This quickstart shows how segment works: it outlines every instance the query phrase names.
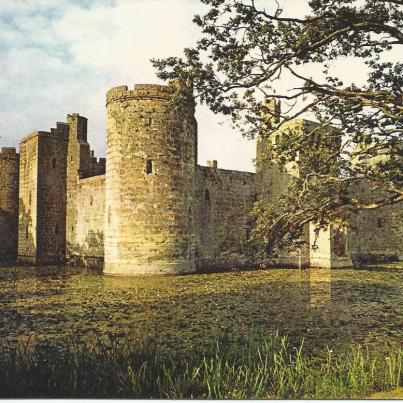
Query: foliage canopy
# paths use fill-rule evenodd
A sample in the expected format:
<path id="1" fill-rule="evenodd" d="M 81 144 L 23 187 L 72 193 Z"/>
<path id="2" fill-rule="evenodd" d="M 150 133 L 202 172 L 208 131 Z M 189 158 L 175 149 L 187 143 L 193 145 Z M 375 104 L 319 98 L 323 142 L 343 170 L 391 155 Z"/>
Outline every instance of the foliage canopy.
<path id="1" fill-rule="evenodd" d="M 201 0 L 207 7 L 204 15 L 195 15 L 194 21 L 201 29 L 203 35 L 193 48 L 184 49 L 184 58 L 171 57 L 163 60 L 152 60 L 161 79 L 177 79 L 192 83 L 195 97 L 214 112 L 229 116 L 236 127 L 249 137 L 270 138 L 277 129 L 283 132 L 281 139 L 274 147 L 276 163 L 281 165 L 296 159 L 300 152 L 305 152 L 298 176 L 293 179 L 288 193 L 281 196 L 277 206 L 258 204 L 255 210 L 257 221 L 255 237 L 262 239 L 269 250 L 280 241 L 297 237 L 304 223 L 312 220 L 322 225 L 335 221 L 346 222 L 351 214 L 367 209 L 373 209 L 403 201 L 402 146 L 402 64 L 396 56 L 403 42 L 402 23 L 403 19 L 402 0 L 308 0 L 310 14 L 302 18 L 286 15 L 277 0 Z M 349 69 L 352 60 L 362 60 L 362 84 L 345 83 L 333 67 L 341 61 L 345 70 Z M 319 123 L 302 132 L 284 130 L 286 122 L 299 117 L 304 117 L 307 112 Z M 273 98 L 283 101 L 286 106 L 280 114 L 276 114 L 268 101 Z M 324 139 L 331 136 L 333 147 Z M 359 191 L 364 185 L 372 192 Z M 315 134 L 317 140 L 312 148 L 312 139 Z M 329 130 L 330 125 L 338 130 Z"/>

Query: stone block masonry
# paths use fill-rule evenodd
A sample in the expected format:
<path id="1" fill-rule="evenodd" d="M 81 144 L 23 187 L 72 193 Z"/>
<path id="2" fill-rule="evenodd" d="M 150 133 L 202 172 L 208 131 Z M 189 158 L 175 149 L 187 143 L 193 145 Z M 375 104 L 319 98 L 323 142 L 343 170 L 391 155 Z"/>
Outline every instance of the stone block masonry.
<path id="1" fill-rule="evenodd" d="M 348 239 L 348 248 L 353 260 L 357 259 L 362 261 L 369 260 L 378 261 L 393 260 L 398 259 L 403 260 L 403 209 L 400 203 L 395 205 L 385 206 L 377 209 L 360 211 L 351 221 L 351 228 Z M 391 196 L 386 193 L 371 189 L 367 183 L 363 182 L 355 185 L 354 191 L 367 195 L 368 200 L 374 200 Z"/>
<path id="2" fill-rule="evenodd" d="M 74 262 L 78 262 L 77 258 L 79 257 L 83 250 L 88 250 L 81 244 L 82 240 L 79 235 L 84 229 L 79 226 L 79 213 L 82 215 L 85 210 L 86 204 L 81 205 L 80 192 L 81 188 L 79 184 L 80 180 L 94 176 L 103 175 L 105 172 L 105 159 L 96 160 L 87 140 L 87 118 L 75 113 L 68 115 L 67 122 L 69 129 L 69 135 L 66 168 L 66 178 L 67 182 L 66 199 L 66 255 L 67 261 Z M 96 196 L 99 193 L 94 189 Z"/>
<path id="3" fill-rule="evenodd" d="M 301 161 L 309 157 L 302 153 L 294 160 L 281 167 L 276 162 L 273 145 L 281 140 L 282 130 L 266 138 L 258 138 L 255 173 L 221 169 L 215 161 L 209 161 L 207 167 L 197 165 L 197 123 L 194 117 L 195 104 L 190 91 L 176 83 L 168 86 L 152 85 L 119 86 L 108 91 L 106 99 L 107 117 L 107 159 L 96 159 L 87 140 L 87 119 L 77 113 L 69 114 L 66 123 L 57 123 L 49 132 L 37 131 L 22 139 L 19 156 L 14 149 L 3 148 L 0 154 L 0 260 L 13 260 L 18 252 L 18 261 L 37 265 L 63 263 L 102 267 L 105 274 L 119 275 L 191 273 L 202 269 L 249 266 L 260 263 L 263 257 L 251 255 L 248 239 L 254 223 L 250 214 L 256 200 L 270 204 L 275 208 L 280 196 L 287 192 L 292 179 L 301 175 Z M 306 225 L 301 238 L 305 242 L 298 253 L 282 250 L 275 256 L 263 256 L 274 264 L 332 267 L 351 265 L 352 259 L 373 256 L 377 258 L 401 258 L 403 254 L 402 204 L 359 214 L 352 220 L 348 233 L 339 233 L 331 226 L 318 234 L 313 223 Z M 316 123 L 299 119 L 284 125 L 282 129 L 302 133 L 309 131 Z M 376 196 L 366 183 L 361 183 L 354 191 Z M 179 94 L 181 102 L 175 105 L 170 101 Z M 279 113 L 280 106 L 272 102 L 273 112 Z M 329 147 L 340 147 L 338 143 L 332 142 Z M 316 241 L 316 249 L 310 247 Z"/>
<path id="4" fill-rule="evenodd" d="M 18 229 L 18 200 L 19 178 L 19 154 L 17 154 L 15 148 L 9 148 L 3 147 L 0 153 L 0 262 L 6 262 L 15 260 L 17 253 Z"/>
<path id="5" fill-rule="evenodd" d="M 102 269 L 104 258 L 104 238 L 105 216 L 105 175 L 100 175 L 79 180 L 77 190 L 77 204 L 79 207 L 77 210 L 76 233 L 76 246 L 70 250 L 69 258 L 69 262 L 83 266 L 97 267 Z"/>
<path id="6" fill-rule="evenodd" d="M 156 85 L 136 85 L 133 91 L 124 86 L 111 89 L 107 95 L 107 117 L 108 121 L 105 206 L 106 210 L 105 239 L 105 261 L 104 272 L 108 274 L 124 275 L 129 274 L 182 273 L 195 271 L 193 201 L 194 195 L 197 135 L 193 101 L 173 108 L 170 102 L 176 88 Z"/>
<path id="7" fill-rule="evenodd" d="M 21 160 L 20 164 L 18 246 L 18 261 L 23 263 L 40 264 L 63 263 L 81 248 L 77 239 L 78 230 L 77 219 L 78 213 L 83 211 L 78 203 L 80 187 L 78 183 L 81 179 L 104 173 L 105 161 L 96 159 L 91 151 L 86 139 L 87 135 L 87 119 L 77 114 L 68 115 L 67 123 L 59 122 L 49 132 L 37 131 L 22 139 L 20 144 Z M 101 206 L 101 213 L 103 221 L 103 206 Z"/>
<path id="8" fill-rule="evenodd" d="M 20 144 L 21 159 L 20 170 L 19 221 L 18 260 L 25 263 L 40 264 L 60 263 L 64 261 L 65 254 L 66 192 L 66 166 L 68 135 L 68 126 L 63 123 L 58 123 L 57 128 L 47 132 L 35 132 L 23 139 Z"/>
<path id="9" fill-rule="evenodd" d="M 253 225 L 250 213 L 258 196 L 256 188 L 255 173 L 217 169 L 217 160 L 208 167 L 197 166 L 194 207 L 195 215 L 195 249 L 197 268 L 202 269 L 239 266 L 256 263 L 245 253 L 248 248 L 246 243 Z"/>

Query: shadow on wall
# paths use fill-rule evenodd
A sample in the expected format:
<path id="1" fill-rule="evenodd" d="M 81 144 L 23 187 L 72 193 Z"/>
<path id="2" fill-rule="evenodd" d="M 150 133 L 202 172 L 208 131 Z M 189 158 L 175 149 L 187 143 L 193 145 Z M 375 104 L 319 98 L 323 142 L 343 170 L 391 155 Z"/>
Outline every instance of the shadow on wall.
<path id="1" fill-rule="evenodd" d="M 86 234 L 83 243 L 76 245 L 76 247 L 72 249 L 71 254 L 68 259 L 68 264 L 72 265 L 88 267 L 102 268 L 104 260 L 104 235 L 103 231 L 99 231 L 89 230 Z"/>
<path id="2" fill-rule="evenodd" d="M 19 263 L 37 263 L 37 246 L 33 235 L 36 230 L 33 226 L 32 219 L 30 213 L 26 211 L 25 205 L 22 199 L 20 197 L 19 202 L 19 212 L 18 233 L 17 235 L 18 243 L 16 246 L 18 250 L 17 259 Z"/>
<path id="3" fill-rule="evenodd" d="M 18 226 L 18 217 L 10 212 L 0 208 L 0 231 L 3 231 L 0 235 L 0 262 L 9 263 L 16 262 L 17 252 Z"/>

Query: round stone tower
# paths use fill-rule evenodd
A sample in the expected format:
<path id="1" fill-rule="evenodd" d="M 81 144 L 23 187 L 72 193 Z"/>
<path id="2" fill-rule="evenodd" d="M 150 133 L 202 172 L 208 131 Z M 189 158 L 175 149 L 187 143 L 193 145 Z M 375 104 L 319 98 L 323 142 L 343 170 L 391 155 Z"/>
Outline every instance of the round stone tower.
<path id="1" fill-rule="evenodd" d="M 183 98 L 187 100 L 175 106 L 170 102 L 176 90 L 176 86 L 144 85 L 135 85 L 134 90 L 128 90 L 127 86 L 122 86 L 111 89 L 107 94 L 107 145 L 105 222 L 105 258 L 104 273 L 119 275 L 142 274 L 168 274 L 195 272 L 193 213 L 192 209 L 195 169 L 197 161 L 197 129 L 194 114 L 194 100 L 189 96 Z"/>

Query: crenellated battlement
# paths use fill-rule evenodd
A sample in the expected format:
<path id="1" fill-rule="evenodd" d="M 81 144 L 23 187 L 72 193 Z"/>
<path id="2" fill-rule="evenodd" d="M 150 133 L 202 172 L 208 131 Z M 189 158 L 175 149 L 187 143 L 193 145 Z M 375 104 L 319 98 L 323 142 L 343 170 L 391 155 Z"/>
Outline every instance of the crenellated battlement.
<path id="1" fill-rule="evenodd" d="M 38 264 L 69 262 L 105 268 L 104 274 L 119 275 L 186 273 L 210 267 L 237 267 L 258 263 L 262 257 L 251 257 L 245 253 L 254 223 L 249 213 L 257 200 L 277 208 L 279 196 L 287 193 L 292 179 L 301 175 L 300 165 L 305 155 L 302 151 L 295 160 L 283 167 L 275 163 L 275 146 L 287 131 L 305 135 L 316 128 L 317 123 L 296 118 L 273 132 L 268 122 L 278 123 L 281 113 L 280 103 L 272 99 L 264 103 L 260 135 L 257 142 L 256 173 L 218 168 L 217 160 L 207 161 L 207 166 L 197 165 L 197 126 L 191 81 L 176 80 L 166 85 L 150 84 L 137 84 L 130 88 L 125 85 L 112 88 L 106 93 L 107 117 L 107 158 L 97 158 L 87 139 L 87 118 L 77 113 L 68 113 L 66 122 L 56 122 L 49 131 L 34 131 L 21 140 L 20 155 L 13 146 L 0 149 L 0 258 Z M 299 256 L 300 264 L 327 267 L 351 263 L 348 256 L 335 257 L 334 245 L 347 254 L 347 245 L 353 256 L 378 255 L 394 258 L 402 254 L 402 211 L 396 207 L 358 217 L 351 223 L 355 233 L 338 235 L 337 241 L 331 228 L 319 238 L 312 225 L 304 229 L 301 238 L 308 246 L 315 239 L 319 249 L 314 253 L 303 247 Z M 298 255 L 283 253 L 268 258 L 279 264 L 295 264 Z M 324 139 L 336 129 L 329 126 L 312 136 L 311 143 L 324 146 Z M 362 182 L 362 191 L 372 192 Z"/>
<path id="2" fill-rule="evenodd" d="M 166 86 L 154 84 L 135 84 L 133 90 L 129 90 L 127 86 L 118 86 L 111 89 L 107 92 L 106 97 L 106 106 L 111 102 L 118 101 L 124 101 L 130 99 L 153 99 L 170 100 L 176 89 L 172 86 Z"/>
<path id="3" fill-rule="evenodd" d="M 36 131 L 32 132 L 20 140 L 20 144 L 22 144 L 35 137 L 58 137 L 63 138 L 67 140 L 69 133 L 69 126 L 67 123 L 57 122 L 56 127 L 57 128 L 51 128 L 50 131 Z"/>
<path id="4" fill-rule="evenodd" d="M 4 157 L 9 158 L 18 158 L 19 154 L 16 152 L 16 148 L 14 147 L 2 147 L 0 153 L 0 158 Z"/>

